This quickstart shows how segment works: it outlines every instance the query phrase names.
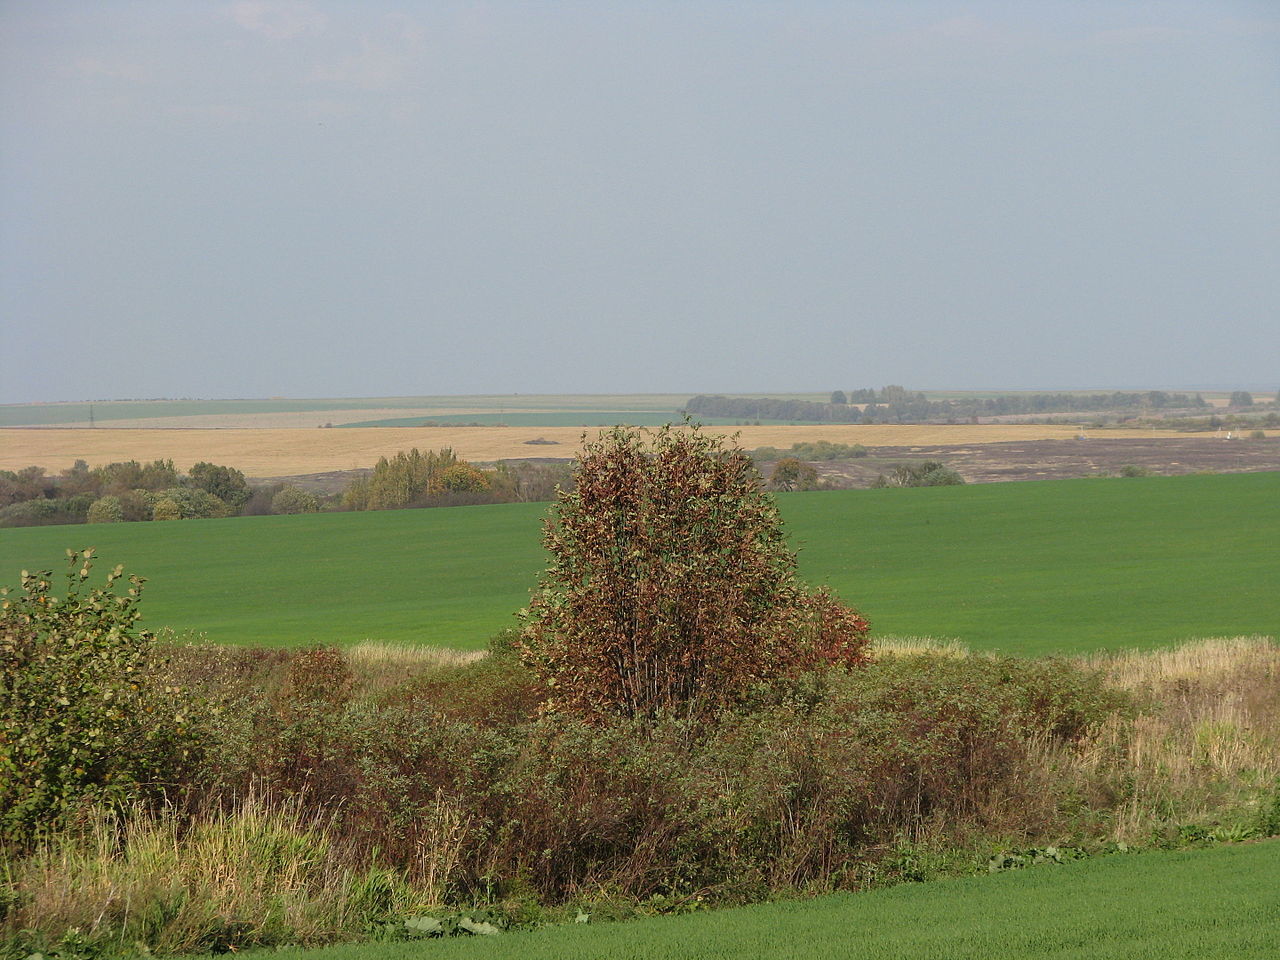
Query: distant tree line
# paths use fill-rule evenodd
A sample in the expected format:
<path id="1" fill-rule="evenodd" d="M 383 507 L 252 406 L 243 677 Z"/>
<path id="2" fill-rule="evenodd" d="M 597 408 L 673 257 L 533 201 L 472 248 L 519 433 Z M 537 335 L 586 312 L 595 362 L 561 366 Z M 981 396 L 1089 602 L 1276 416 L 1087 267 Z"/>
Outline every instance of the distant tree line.
<path id="1" fill-rule="evenodd" d="M 446 449 L 423 454 L 416 449 L 380 459 L 369 477 L 355 480 L 341 494 L 329 495 L 282 483 L 250 484 L 239 469 L 205 462 L 197 463 L 184 475 L 168 460 L 118 462 L 92 468 L 83 459 L 55 476 L 42 467 L 32 466 L 16 471 L 0 470 L 0 527 L 169 520 L 255 515 L 312 513 L 327 510 L 356 510 L 553 500 L 557 489 L 571 483 L 571 463 L 532 461 L 502 461 L 490 469 L 479 468 Z"/>
<path id="2" fill-rule="evenodd" d="M 547 501 L 553 499 L 558 488 L 567 488 L 571 481 L 571 465 L 567 463 L 534 463 L 518 461 L 500 461 L 493 469 L 483 469 L 457 457 L 451 448 L 421 453 L 417 448 L 378 460 L 370 476 L 349 483 L 341 498 L 342 509 L 369 510 L 511 502 Z"/>
<path id="3" fill-rule="evenodd" d="M 0 470 L 0 527 L 191 519 L 257 514 L 312 512 L 321 508 L 318 497 L 295 487 L 276 484 L 252 488 L 240 470 L 207 462 L 195 463 L 185 475 L 176 469 L 172 460 L 155 460 L 147 464 L 132 460 L 91 468 L 83 459 L 54 477 L 37 465 L 17 471 Z"/>
<path id="4" fill-rule="evenodd" d="M 922 393 L 909 391 L 899 385 L 888 385 L 879 390 L 834 391 L 828 403 L 790 399 L 733 397 L 704 395 L 695 396 L 686 404 L 685 412 L 693 416 L 709 416 L 753 420 L 782 420 L 842 423 L 914 423 L 932 421 L 967 420 L 984 417 L 1096 412 L 1107 410 L 1136 411 L 1203 408 L 1208 405 L 1200 394 L 1170 393 L 1161 391 L 1078 394 L 1069 393 L 1007 394 L 984 398 L 965 398 L 930 400 Z"/>

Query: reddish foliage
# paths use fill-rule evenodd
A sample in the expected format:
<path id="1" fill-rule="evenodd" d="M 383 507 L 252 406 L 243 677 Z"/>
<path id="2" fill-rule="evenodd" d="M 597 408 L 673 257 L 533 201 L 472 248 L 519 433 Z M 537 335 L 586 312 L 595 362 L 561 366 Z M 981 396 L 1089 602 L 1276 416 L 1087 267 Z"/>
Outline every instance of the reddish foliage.
<path id="1" fill-rule="evenodd" d="M 574 490 L 560 494 L 543 539 L 553 560 L 526 615 L 521 654 L 545 684 L 549 709 L 567 708 L 588 716 L 650 716 L 669 711 L 695 716 L 739 699 L 751 685 L 830 662 L 851 667 L 864 662 L 868 630 L 866 621 L 825 593 L 810 593 L 795 580 L 795 556 L 785 545 L 780 518 L 749 457 L 738 448 L 725 449 L 721 438 L 665 427 L 655 433 L 619 427 L 584 448 Z"/>

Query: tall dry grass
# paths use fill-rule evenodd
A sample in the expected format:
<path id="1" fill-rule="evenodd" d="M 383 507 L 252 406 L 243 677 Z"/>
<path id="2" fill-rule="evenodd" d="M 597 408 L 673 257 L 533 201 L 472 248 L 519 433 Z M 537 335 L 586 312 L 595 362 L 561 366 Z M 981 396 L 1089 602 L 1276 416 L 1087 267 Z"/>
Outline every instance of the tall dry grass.
<path id="1" fill-rule="evenodd" d="M 1253 636 L 1202 640 L 1161 651 L 1094 656 L 1090 661 L 1116 686 L 1133 694 L 1139 707 L 1134 718 L 1112 718 L 1066 765 L 1084 784 L 1117 792 L 1113 834 L 1116 840 L 1139 841 L 1164 824 L 1214 824 L 1233 806 L 1240 810 L 1257 807 L 1260 816 L 1275 799 L 1280 777 L 1280 647 L 1273 638 Z"/>
<path id="2" fill-rule="evenodd" d="M 449 648 L 388 642 L 367 641 L 343 648 L 343 655 L 351 671 L 358 690 L 376 694 L 390 690 L 409 679 L 434 670 L 464 666 L 482 659 L 488 654 L 484 651 L 466 651 Z"/>
<path id="3" fill-rule="evenodd" d="M 48 842 L 27 858 L 9 866 L 8 885 L 17 894 L 3 924 L 11 947 L 19 945 L 25 930 L 29 949 L 57 950 L 57 931 L 74 931 L 76 942 L 99 951 L 133 953 L 138 944 L 155 953 L 175 954 L 223 950 L 232 945 L 311 944 L 352 937 L 365 932 L 371 921 L 403 912 L 413 899 L 407 886 L 391 871 L 351 869 L 321 822 L 309 822 L 296 805 L 249 797 L 227 810 L 206 810 L 189 820 L 171 810 L 114 812 L 101 808 L 87 811 L 78 829 Z"/>

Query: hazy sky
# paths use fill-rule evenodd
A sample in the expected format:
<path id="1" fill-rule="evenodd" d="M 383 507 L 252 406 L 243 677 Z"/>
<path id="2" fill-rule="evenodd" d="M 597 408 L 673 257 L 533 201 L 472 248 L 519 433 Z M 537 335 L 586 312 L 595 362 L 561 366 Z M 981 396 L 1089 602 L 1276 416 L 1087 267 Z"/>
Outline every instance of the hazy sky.
<path id="1" fill-rule="evenodd" d="M 707 2 L 545 2 L 0 0 L 0 402 L 135 397 L 338 396 L 511 392 L 733 392 L 826 390 L 899 383 L 915 388 L 1232 387 L 1273 390 L 1280 382 L 1280 5 L 1273 2 Z"/>

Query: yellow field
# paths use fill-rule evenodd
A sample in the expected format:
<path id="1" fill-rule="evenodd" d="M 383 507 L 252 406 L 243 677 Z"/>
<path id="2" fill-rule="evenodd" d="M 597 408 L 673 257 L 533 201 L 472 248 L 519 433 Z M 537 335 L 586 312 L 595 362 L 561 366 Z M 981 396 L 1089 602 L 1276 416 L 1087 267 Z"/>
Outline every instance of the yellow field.
<path id="1" fill-rule="evenodd" d="M 34 464 L 56 473 L 81 458 L 93 466 L 115 461 L 171 459 L 181 471 L 202 460 L 233 466 L 252 477 L 286 476 L 370 467 L 380 458 L 414 447 L 425 450 L 450 446 L 464 459 L 480 461 L 534 457 L 572 457 L 584 432 L 582 427 L 493 427 L 366 428 L 362 429 L 114 429 L 18 428 L 0 429 L 0 469 L 16 470 Z M 1075 437 L 1078 428 L 1061 425 L 998 424 L 994 425 L 863 425 L 757 426 L 706 428 L 708 432 L 739 433 L 741 445 L 749 449 L 762 446 L 789 447 L 792 443 L 822 440 L 871 446 L 958 445 Z M 537 438 L 558 441 L 558 445 L 528 445 L 526 441 Z M 1148 432 L 1133 434 L 1150 439 Z"/>
<path id="2" fill-rule="evenodd" d="M 113 420 L 100 418 L 96 424 L 98 429 L 291 429 L 323 427 L 325 423 L 340 424 L 395 418 L 420 417 L 424 419 L 445 416 L 494 414 L 496 410 L 492 407 L 386 407 L 252 413 L 212 414 Z M 539 412 L 537 408 L 513 407 L 502 408 L 505 413 Z M 87 420 L 58 426 L 68 428 L 89 428 L 91 424 Z"/>

